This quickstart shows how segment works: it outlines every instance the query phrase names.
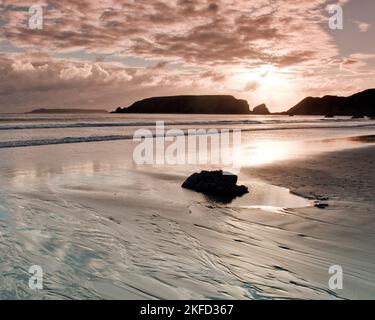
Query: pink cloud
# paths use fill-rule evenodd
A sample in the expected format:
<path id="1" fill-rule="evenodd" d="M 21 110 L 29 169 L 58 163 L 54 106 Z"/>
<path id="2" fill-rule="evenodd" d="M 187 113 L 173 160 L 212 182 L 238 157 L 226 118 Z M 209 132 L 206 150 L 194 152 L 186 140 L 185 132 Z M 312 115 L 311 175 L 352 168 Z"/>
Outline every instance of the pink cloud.
<path id="1" fill-rule="evenodd" d="M 29 1 L 3 0 L 0 5 L 4 23 L 0 37 L 14 48 L 25 50 L 25 54 L 3 52 L 0 56 L 0 109 L 9 106 L 18 109 L 37 106 L 69 106 L 110 108 L 152 95 L 183 93 L 235 93 L 255 104 L 274 99 L 275 110 L 289 106 L 305 95 L 319 90 L 325 93 L 336 85 L 340 87 L 340 80 L 352 75 L 354 65 L 359 66 L 357 57 L 340 58 L 338 49 L 324 27 L 327 18 L 326 6 L 333 1 L 323 0 L 261 0 L 257 1 L 237 0 L 212 1 L 208 0 L 104 0 L 100 1 L 74 0 L 59 1 L 55 0 L 35 1 L 44 7 L 44 24 L 42 30 L 29 30 L 28 25 L 28 11 Z M 117 61 L 129 56 L 161 61 L 154 67 L 133 67 Z M 84 61 L 71 54 L 78 51 L 97 56 L 96 61 Z M 262 66 L 273 66 L 277 72 L 262 71 Z M 372 82 L 365 77 L 358 86 Z M 318 84 L 321 76 L 330 81 Z M 102 57 L 118 57 L 112 61 Z M 276 92 L 281 87 L 287 92 Z M 285 99 L 280 107 L 280 99 Z"/>
<path id="2" fill-rule="evenodd" d="M 369 28 L 370 30 L 371 24 L 364 22 L 358 21 L 354 21 L 354 22 L 357 26 L 360 32 L 368 32 Z"/>

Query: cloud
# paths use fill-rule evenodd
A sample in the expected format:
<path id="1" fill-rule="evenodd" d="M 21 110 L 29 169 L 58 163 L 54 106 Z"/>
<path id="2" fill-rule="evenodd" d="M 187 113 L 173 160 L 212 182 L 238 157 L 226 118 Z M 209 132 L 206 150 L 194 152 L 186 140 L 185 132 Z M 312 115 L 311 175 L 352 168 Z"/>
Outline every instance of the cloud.
<path id="1" fill-rule="evenodd" d="M 243 90 L 249 92 L 255 91 L 259 86 L 259 83 L 255 81 L 251 81 L 249 82 L 248 82 L 245 86 Z"/>
<path id="2" fill-rule="evenodd" d="M 360 32 L 368 32 L 369 28 L 370 30 L 371 24 L 364 22 L 358 21 L 354 21 L 354 22 L 357 26 Z"/>
<path id="3" fill-rule="evenodd" d="M 184 93 L 237 93 L 242 98 L 250 99 L 255 105 L 274 97 L 275 104 L 289 95 L 297 99 L 309 91 L 306 83 L 299 84 L 308 73 L 311 80 L 308 85 L 313 87 L 318 73 L 330 78 L 339 73 L 352 72 L 347 67 L 358 65 L 359 57 L 348 57 L 346 61 L 339 57 L 339 51 L 324 26 L 327 22 L 326 6 L 333 1 L 325 0 L 260 0 L 256 1 L 240 0 L 154 0 L 97 0 L 41 0 L 32 2 L 43 6 L 43 30 L 30 30 L 28 26 L 30 0 L 3 0 L 0 4 L 1 16 L 0 53 L 0 109 L 11 108 L 19 110 L 36 106 L 69 106 L 110 108 L 117 105 L 125 105 L 138 99 L 153 95 Z M 136 66 L 128 61 L 129 57 L 138 59 L 141 64 Z M 285 99 L 284 104 L 289 106 L 292 102 Z"/>
<path id="4" fill-rule="evenodd" d="M 224 0 L 215 2 L 202 0 L 135 1 L 127 0 L 123 1 L 113 0 L 98 1 L 76 0 L 38 2 L 43 6 L 44 18 L 43 30 L 31 30 L 27 28 L 28 13 L 26 1 L 13 1 L 4 0 L 5 13 L 3 18 L 6 22 L 4 29 L 4 38 L 17 47 L 24 47 L 53 52 L 64 52 L 81 50 L 99 53 L 116 53 L 129 54 L 146 57 L 175 58 L 185 62 L 204 65 L 223 64 L 239 64 L 254 61 L 284 65 L 303 62 L 312 58 L 321 56 L 322 52 L 311 45 L 318 42 L 324 45 L 324 51 L 327 56 L 336 54 L 334 46 L 329 42 L 327 37 L 322 37 L 323 31 L 319 24 L 323 19 L 321 11 L 326 1 L 320 0 L 310 1 L 302 0 L 296 5 L 294 1 L 262 0 L 252 3 L 248 1 L 234 1 Z"/>
<path id="5" fill-rule="evenodd" d="M 341 70 L 345 70 L 355 74 L 358 76 L 369 75 L 373 74 L 373 69 L 375 65 L 375 54 L 371 54 L 355 53 L 356 54 L 352 54 L 347 57 L 343 58 L 340 65 Z"/>
<path id="6" fill-rule="evenodd" d="M 210 90 L 210 84 L 224 81 L 225 75 L 211 71 L 185 71 L 169 69 L 167 63 L 161 62 L 156 65 L 145 68 L 124 67 L 122 64 L 107 62 L 78 61 L 54 59 L 45 54 L 34 53 L 20 54 L 0 54 L 0 107 L 9 106 L 12 112 L 19 110 L 23 111 L 39 107 L 96 107 L 112 109 L 116 106 L 124 106 L 137 99 L 157 94 L 181 94 L 188 90 L 205 92 Z"/>

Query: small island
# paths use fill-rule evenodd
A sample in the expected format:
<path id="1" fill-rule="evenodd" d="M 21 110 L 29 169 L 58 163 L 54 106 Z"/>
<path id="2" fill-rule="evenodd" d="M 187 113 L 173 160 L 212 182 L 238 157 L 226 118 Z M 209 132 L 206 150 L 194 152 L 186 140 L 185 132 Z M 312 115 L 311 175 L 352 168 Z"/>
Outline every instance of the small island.
<path id="1" fill-rule="evenodd" d="M 74 113 L 75 114 L 96 114 L 101 113 L 99 114 L 108 113 L 108 111 L 107 110 L 87 109 L 52 109 L 40 108 L 42 109 L 37 109 L 27 113 L 32 114 L 70 114 Z"/>
<path id="2" fill-rule="evenodd" d="M 247 101 L 239 99 L 229 95 L 185 95 L 183 96 L 177 96 L 155 97 L 142 100 L 137 102 L 126 108 L 119 108 L 113 113 L 141 113 L 172 114 L 251 114 L 251 112 Z"/>

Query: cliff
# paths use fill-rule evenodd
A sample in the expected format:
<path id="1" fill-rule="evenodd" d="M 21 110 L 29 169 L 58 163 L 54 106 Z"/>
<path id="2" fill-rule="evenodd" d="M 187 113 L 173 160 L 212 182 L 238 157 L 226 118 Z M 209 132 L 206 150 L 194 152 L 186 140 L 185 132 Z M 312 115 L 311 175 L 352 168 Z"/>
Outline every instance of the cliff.
<path id="1" fill-rule="evenodd" d="M 179 114 L 250 114 L 250 110 L 247 101 L 237 99 L 232 96 L 226 95 L 211 95 L 199 96 L 188 95 L 184 96 L 153 97 L 136 102 L 127 108 L 117 108 L 116 113 L 162 113 Z"/>
<path id="2" fill-rule="evenodd" d="M 375 116 L 375 89 L 369 89 L 367 90 L 348 97 L 330 96 L 325 96 L 321 98 L 312 97 L 308 97 L 304 99 L 288 111 L 287 114 L 294 115 L 326 115 L 349 116 L 355 116 L 359 115 L 368 116 Z"/>

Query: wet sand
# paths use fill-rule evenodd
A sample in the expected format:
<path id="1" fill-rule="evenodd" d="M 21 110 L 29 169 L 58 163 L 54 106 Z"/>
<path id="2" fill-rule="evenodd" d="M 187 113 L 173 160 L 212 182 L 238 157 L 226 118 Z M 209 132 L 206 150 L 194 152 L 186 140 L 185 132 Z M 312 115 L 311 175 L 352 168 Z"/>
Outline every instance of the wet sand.
<path id="1" fill-rule="evenodd" d="M 282 162 L 253 169 L 247 169 L 249 174 L 257 177 L 276 185 L 281 185 L 290 189 L 295 194 L 314 199 L 317 196 L 330 198 L 327 202 L 330 206 L 324 210 L 309 208 L 293 210 L 292 217 L 282 218 L 283 229 L 301 237 L 288 249 L 298 251 L 300 266 L 289 260 L 288 267 L 300 273 L 308 273 L 310 278 L 322 283 L 327 277 L 327 270 L 329 265 L 337 264 L 342 266 L 344 271 L 344 289 L 337 292 L 342 297 L 354 299 L 367 299 L 375 297 L 375 256 L 373 249 L 375 242 L 375 200 L 374 196 L 375 178 L 373 171 L 375 160 L 375 145 L 362 148 L 321 154 L 299 161 Z M 357 140 L 369 141 L 361 137 Z"/>
<path id="2" fill-rule="evenodd" d="M 349 201 L 372 204 L 375 202 L 373 195 L 373 189 L 375 185 L 375 176 L 373 173 L 375 162 L 375 146 L 364 146 L 366 147 L 333 152 L 326 152 L 320 155 L 309 156 L 299 161 L 283 161 L 253 168 L 247 168 L 246 171 L 250 174 L 278 185 L 281 185 L 291 189 L 295 193 L 308 197 L 316 195 L 327 196 L 334 200 Z M 355 139 L 361 141 L 368 141 L 367 137 L 356 137 Z"/>
<path id="3" fill-rule="evenodd" d="M 368 147 L 318 155 L 306 159 L 243 170 L 240 181 L 250 186 L 251 194 L 226 205 L 214 203 L 200 194 L 179 189 L 184 177 L 181 173 L 152 170 L 140 171 L 143 183 L 157 179 L 157 187 L 151 191 L 147 188 L 135 196 L 114 196 L 96 190 L 93 200 L 93 189 L 79 192 L 71 186 L 66 186 L 64 198 L 107 214 L 109 219 L 120 226 L 132 226 L 139 230 L 144 247 L 151 248 L 152 255 L 147 255 L 137 263 L 157 274 L 156 278 L 166 285 L 162 292 L 157 283 L 151 291 L 158 298 L 182 297 L 256 299 L 281 298 L 328 299 L 367 299 L 375 296 L 375 255 L 372 249 L 375 243 L 375 205 L 372 195 L 374 177 L 368 174 L 373 166 L 371 159 L 375 159 L 375 148 Z M 328 270 L 331 265 L 341 265 L 344 271 L 344 290 L 330 291 L 328 284 L 330 276 Z M 313 200 L 316 196 L 329 197 L 329 208 L 323 210 L 313 207 L 314 202 L 293 197 L 293 193 Z M 134 216 L 124 215 L 120 207 L 126 207 Z M 143 291 L 150 292 L 149 282 L 145 281 Z M 187 285 L 192 291 L 183 293 Z M 159 190 L 163 190 L 165 196 L 161 198 Z M 278 189 L 272 185 L 278 185 L 283 188 Z M 142 251 L 142 245 L 136 252 Z M 171 253 L 171 246 L 176 248 Z M 173 193 L 173 197 L 167 195 Z"/>
<path id="4" fill-rule="evenodd" d="M 0 250 L 5 253 L 0 259 L 1 298 L 87 299 L 100 298 L 129 299 L 319 299 L 372 298 L 375 294 L 374 216 L 375 210 L 371 192 L 374 186 L 374 178 L 371 174 L 375 152 L 373 147 L 357 147 L 350 150 L 310 154 L 287 161 L 278 160 L 265 165 L 242 167 L 239 183 L 250 186 L 250 194 L 225 205 L 216 203 L 200 194 L 182 189 L 181 184 L 188 175 L 203 168 L 199 166 L 164 166 L 160 167 L 134 166 L 131 157 L 133 146 L 131 142 L 107 142 L 87 144 L 50 146 L 2 150 L 1 157 L 2 185 L 0 189 Z M 30 291 L 27 287 L 27 268 L 35 263 L 45 268 L 45 289 L 39 292 Z M 344 290 L 332 291 L 328 287 L 329 266 L 340 264 L 344 271 Z M 317 195 L 330 197 L 329 207 L 323 210 L 313 207 L 314 201 L 310 199 Z"/>

